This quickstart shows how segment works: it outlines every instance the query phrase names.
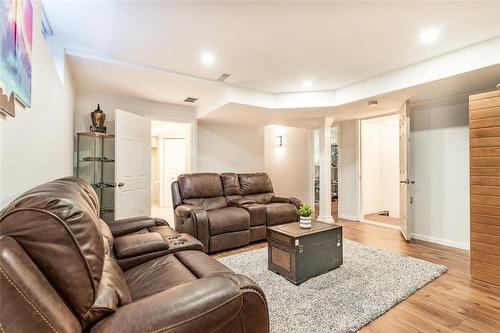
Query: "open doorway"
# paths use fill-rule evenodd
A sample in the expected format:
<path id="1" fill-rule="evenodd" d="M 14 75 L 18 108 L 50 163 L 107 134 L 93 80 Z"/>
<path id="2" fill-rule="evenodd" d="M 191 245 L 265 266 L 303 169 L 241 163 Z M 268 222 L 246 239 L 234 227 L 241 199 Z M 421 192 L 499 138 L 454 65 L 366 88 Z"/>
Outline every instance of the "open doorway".
<path id="1" fill-rule="evenodd" d="M 334 220 L 338 219 L 339 184 L 339 128 L 338 124 L 333 124 L 330 128 L 330 148 L 329 150 L 331 163 L 330 168 L 331 176 L 331 215 Z M 314 216 L 316 219 L 319 215 L 320 195 L 320 136 L 319 129 L 313 130 L 314 158 L 314 180 L 313 178 L 314 186 Z"/>
<path id="2" fill-rule="evenodd" d="M 191 142 L 191 124 L 164 121 L 152 120 L 151 128 L 151 211 L 153 216 L 160 217 L 166 219 L 169 223 L 173 223 L 174 218 L 171 191 L 171 183 L 176 180 L 180 174 L 191 172 L 192 161 Z"/>
<path id="3" fill-rule="evenodd" d="M 383 224 L 388 226 L 399 227 L 400 209 L 399 172 L 399 115 L 392 115 L 382 117 L 367 119 L 361 121 L 361 204 L 363 220 L 369 222 L 373 222 L 377 224 Z"/>

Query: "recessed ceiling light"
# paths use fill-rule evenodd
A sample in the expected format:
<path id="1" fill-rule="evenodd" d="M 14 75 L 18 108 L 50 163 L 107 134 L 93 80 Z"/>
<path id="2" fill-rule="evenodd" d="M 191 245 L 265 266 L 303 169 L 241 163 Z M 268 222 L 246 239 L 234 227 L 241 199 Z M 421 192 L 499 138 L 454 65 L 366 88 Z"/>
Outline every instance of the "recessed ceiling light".
<path id="1" fill-rule="evenodd" d="M 439 30 L 435 28 L 430 28 L 425 30 L 424 30 L 420 33 L 419 38 L 420 42 L 423 43 L 429 43 L 435 41 L 439 36 Z"/>
<path id="2" fill-rule="evenodd" d="M 201 59 L 202 63 L 206 65 L 213 65 L 215 62 L 215 56 L 211 53 L 203 53 Z"/>
<path id="3" fill-rule="evenodd" d="M 302 86 L 305 88 L 309 88 L 312 87 L 313 83 L 311 80 L 305 80 L 302 82 Z"/>

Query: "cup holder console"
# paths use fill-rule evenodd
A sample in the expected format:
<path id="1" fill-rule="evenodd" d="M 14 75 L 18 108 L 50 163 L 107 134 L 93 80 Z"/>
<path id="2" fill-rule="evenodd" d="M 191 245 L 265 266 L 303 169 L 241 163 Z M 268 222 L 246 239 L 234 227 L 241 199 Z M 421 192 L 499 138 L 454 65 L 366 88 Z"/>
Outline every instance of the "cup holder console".
<path id="1" fill-rule="evenodd" d="M 175 240 L 171 242 L 170 245 L 173 246 L 180 246 L 186 244 L 186 241 L 182 240 Z"/>
<path id="2" fill-rule="evenodd" d="M 168 241 L 174 241 L 179 239 L 180 237 L 181 239 L 181 235 L 168 235 L 170 236 L 166 236 L 165 239 Z"/>

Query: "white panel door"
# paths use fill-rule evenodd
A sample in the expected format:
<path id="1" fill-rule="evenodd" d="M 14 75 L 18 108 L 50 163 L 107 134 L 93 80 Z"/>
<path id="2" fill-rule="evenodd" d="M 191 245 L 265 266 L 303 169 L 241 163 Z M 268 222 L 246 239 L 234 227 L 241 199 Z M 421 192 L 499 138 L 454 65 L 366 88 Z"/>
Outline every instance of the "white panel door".
<path id="1" fill-rule="evenodd" d="M 151 152 L 151 123 L 149 119 L 142 116 L 120 110 L 116 110 L 115 121 L 115 175 L 117 184 L 115 188 L 115 218 L 119 219 L 144 215 L 149 216 L 151 212 L 151 198 L 150 183 L 151 171 L 150 167 L 151 159 L 150 150 Z"/>
<path id="2" fill-rule="evenodd" d="M 186 138 L 163 138 L 163 170 L 164 174 L 163 176 L 164 200 L 163 207 L 173 207 L 171 191 L 171 185 L 177 178 L 181 174 L 186 172 Z"/>
<path id="3" fill-rule="evenodd" d="M 410 181 L 408 169 L 409 167 L 409 160 L 410 120 L 410 112 L 407 100 L 400 109 L 399 136 L 399 162 L 400 198 L 400 226 L 401 232 L 406 240 L 411 240 L 411 223 L 409 218 L 408 209 L 410 204 L 409 185 L 414 183 L 414 181 Z"/>

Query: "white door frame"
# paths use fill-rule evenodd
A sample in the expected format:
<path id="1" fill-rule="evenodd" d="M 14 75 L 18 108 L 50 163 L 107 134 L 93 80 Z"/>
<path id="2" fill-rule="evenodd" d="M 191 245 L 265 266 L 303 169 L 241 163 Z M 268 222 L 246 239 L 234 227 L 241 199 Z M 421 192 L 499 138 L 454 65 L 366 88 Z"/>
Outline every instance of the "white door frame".
<path id="1" fill-rule="evenodd" d="M 190 163 L 186 165 L 186 171 L 191 173 L 197 171 L 197 123 L 196 119 L 187 119 L 175 117 L 155 115 L 148 114 L 144 116 L 152 120 L 164 122 L 184 124 L 190 125 L 189 130 L 189 135 L 190 139 L 186 141 L 191 150 Z M 161 207 L 164 201 L 163 195 L 164 197 L 163 166 L 163 151 L 160 154 L 160 190 L 159 203 Z M 159 149 L 163 149 L 163 145 L 162 140 L 170 137 L 164 136 L 159 136 Z"/>
<path id="2" fill-rule="evenodd" d="M 187 141 L 191 148 L 191 155 L 190 172 L 197 172 L 197 119 L 187 119 L 175 117 L 146 114 L 145 117 L 153 120 L 165 122 L 175 123 L 186 124 L 190 125 L 190 139 L 191 140 Z"/>
<path id="3" fill-rule="evenodd" d="M 363 165 L 362 146 L 362 121 L 365 120 L 374 119 L 388 116 L 399 115 L 399 111 L 382 115 L 376 115 L 357 119 L 357 151 L 358 159 L 357 157 L 358 186 L 357 197 L 358 213 L 358 221 L 364 223 L 371 224 L 388 228 L 400 230 L 400 227 L 396 225 L 392 225 L 374 221 L 364 220 L 363 194 L 363 180 L 362 178 L 363 174 L 362 170 Z"/>

